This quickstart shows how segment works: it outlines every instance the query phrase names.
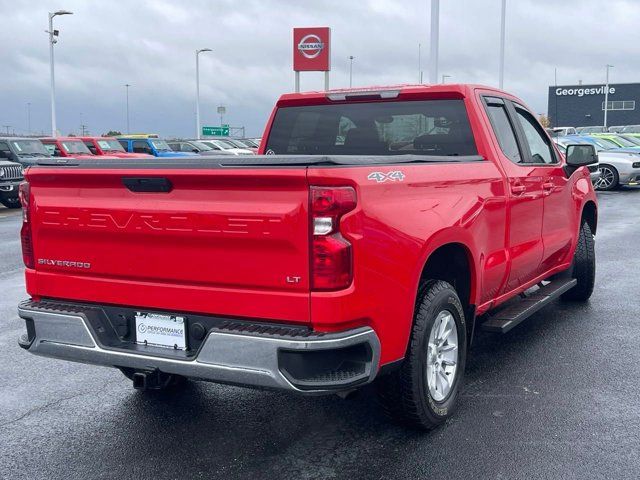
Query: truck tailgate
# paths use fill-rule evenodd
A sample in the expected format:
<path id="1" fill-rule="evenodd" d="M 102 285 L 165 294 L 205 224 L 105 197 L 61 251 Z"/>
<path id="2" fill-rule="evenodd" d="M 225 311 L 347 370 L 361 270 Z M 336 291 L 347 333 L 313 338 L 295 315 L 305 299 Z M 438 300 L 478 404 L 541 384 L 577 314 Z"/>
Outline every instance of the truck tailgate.
<path id="1" fill-rule="evenodd" d="M 27 286 L 31 295 L 173 310 L 303 322 L 309 322 L 309 253 L 308 188 L 305 168 L 280 169 L 256 168 L 206 169 L 132 169 L 48 168 L 33 168 L 27 174 L 33 202 L 32 223 L 36 271 L 27 271 Z M 141 184 L 150 185 L 170 185 L 170 191 L 138 191 Z"/>

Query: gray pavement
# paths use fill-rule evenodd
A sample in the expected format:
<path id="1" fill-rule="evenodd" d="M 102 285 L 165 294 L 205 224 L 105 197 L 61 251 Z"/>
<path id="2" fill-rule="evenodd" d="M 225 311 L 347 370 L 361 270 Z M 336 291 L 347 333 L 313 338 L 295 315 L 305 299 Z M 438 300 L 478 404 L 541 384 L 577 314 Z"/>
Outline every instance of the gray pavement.
<path id="1" fill-rule="evenodd" d="M 348 401 L 333 397 L 309 398 L 202 383 L 191 383 L 181 392 L 148 394 L 135 391 L 119 371 L 36 357 L 21 350 L 15 343 L 24 326 L 16 314 L 16 304 L 25 297 L 19 239 L 20 214 L 0 208 L 0 478 L 33 479 L 146 478 L 150 479 L 235 478 L 311 478 L 584 479 L 638 479 L 640 475 L 640 340 L 638 312 L 640 305 L 640 190 L 629 190 L 600 194 L 600 220 L 597 239 L 598 272 L 596 290 L 589 304 L 554 303 L 503 337 L 484 333 L 478 337 L 468 359 L 466 380 L 456 416 L 441 428 L 427 434 L 404 430 L 386 419 L 378 408 L 370 387 Z"/>

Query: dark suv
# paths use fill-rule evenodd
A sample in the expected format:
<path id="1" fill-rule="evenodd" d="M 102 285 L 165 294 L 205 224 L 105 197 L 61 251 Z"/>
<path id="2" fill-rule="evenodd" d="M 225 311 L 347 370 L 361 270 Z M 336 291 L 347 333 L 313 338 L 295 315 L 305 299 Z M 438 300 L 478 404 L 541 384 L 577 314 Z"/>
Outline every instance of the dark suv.
<path id="1" fill-rule="evenodd" d="M 23 167 L 18 163 L 13 162 L 0 158 L 0 203 L 8 208 L 20 208 L 20 202 L 18 197 L 19 185 L 23 180 Z"/>
<path id="2" fill-rule="evenodd" d="M 22 164 L 24 166 L 28 166 L 36 164 L 40 159 L 50 159 L 51 156 L 43 144 L 39 139 L 32 138 L 10 137 L 0 137 L 0 159 L 8 160 Z"/>

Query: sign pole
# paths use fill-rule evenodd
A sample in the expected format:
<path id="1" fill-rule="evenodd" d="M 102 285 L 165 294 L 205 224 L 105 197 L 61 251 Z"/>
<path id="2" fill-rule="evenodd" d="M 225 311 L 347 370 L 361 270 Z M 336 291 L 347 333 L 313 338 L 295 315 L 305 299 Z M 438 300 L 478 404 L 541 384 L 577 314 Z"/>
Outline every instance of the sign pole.
<path id="1" fill-rule="evenodd" d="M 324 90 L 327 91 L 329 90 L 329 71 L 325 71 L 324 74 Z"/>
<path id="2" fill-rule="evenodd" d="M 300 73 L 299 71 L 295 71 L 295 93 L 299 93 L 300 91 Z"/>
<path id="3" fill-rule="evenodd" d="M 609 85 L 609 69 L 614 66 L 612 65 L 607 64 L 606 67 L 606 80 L 605 93 L 604 114 L 604 126 L 606 132 L 607 124 L 608 101 Z"/>
<path id="4" fill-rule="evenodd" d="M 431 0 L 431 25 L 430 34 L 431 38 L 430 49 L 430 59 L 429 80 L 431 84 L 436 84 L 438 80 L 438 56 L 439 44 L 438 46 L 439 38 L 439 0 Z"/>

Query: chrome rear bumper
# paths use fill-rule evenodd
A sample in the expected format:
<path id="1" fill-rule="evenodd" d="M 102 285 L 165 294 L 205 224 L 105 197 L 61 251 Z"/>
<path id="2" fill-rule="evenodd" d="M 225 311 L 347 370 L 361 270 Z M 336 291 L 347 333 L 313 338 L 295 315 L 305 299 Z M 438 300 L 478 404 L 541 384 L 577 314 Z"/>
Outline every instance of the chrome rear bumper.
<path id="1" fill-rule="evenodd" d="M 173 350 L 136 345 L 136 351 L 102 346 L 88 318 L 77 305 L 49 307 L 40 307 L 36 302 L 25 302 L 18 307 L 19 316 L 26 320 L 27 331 L 19 340 L 19 345 L 33 354 L 77 362 L 112 367 L 123 367 L 146 371 L 157 371 L 211 381 L 238 385 L 279 389 L 311 394 L 328 393 L 352 388 L 372 381 L 378 372 L 380 353 L 380 342 L 372 328 L 364 327 L 338 333 L 316 333 L 303 337 L 228 330 L 210 329 L 198 351 L 189 358 Z M 335 358 L 341 358 L 340 362 L 340 368 L 335 365 Z"/>

